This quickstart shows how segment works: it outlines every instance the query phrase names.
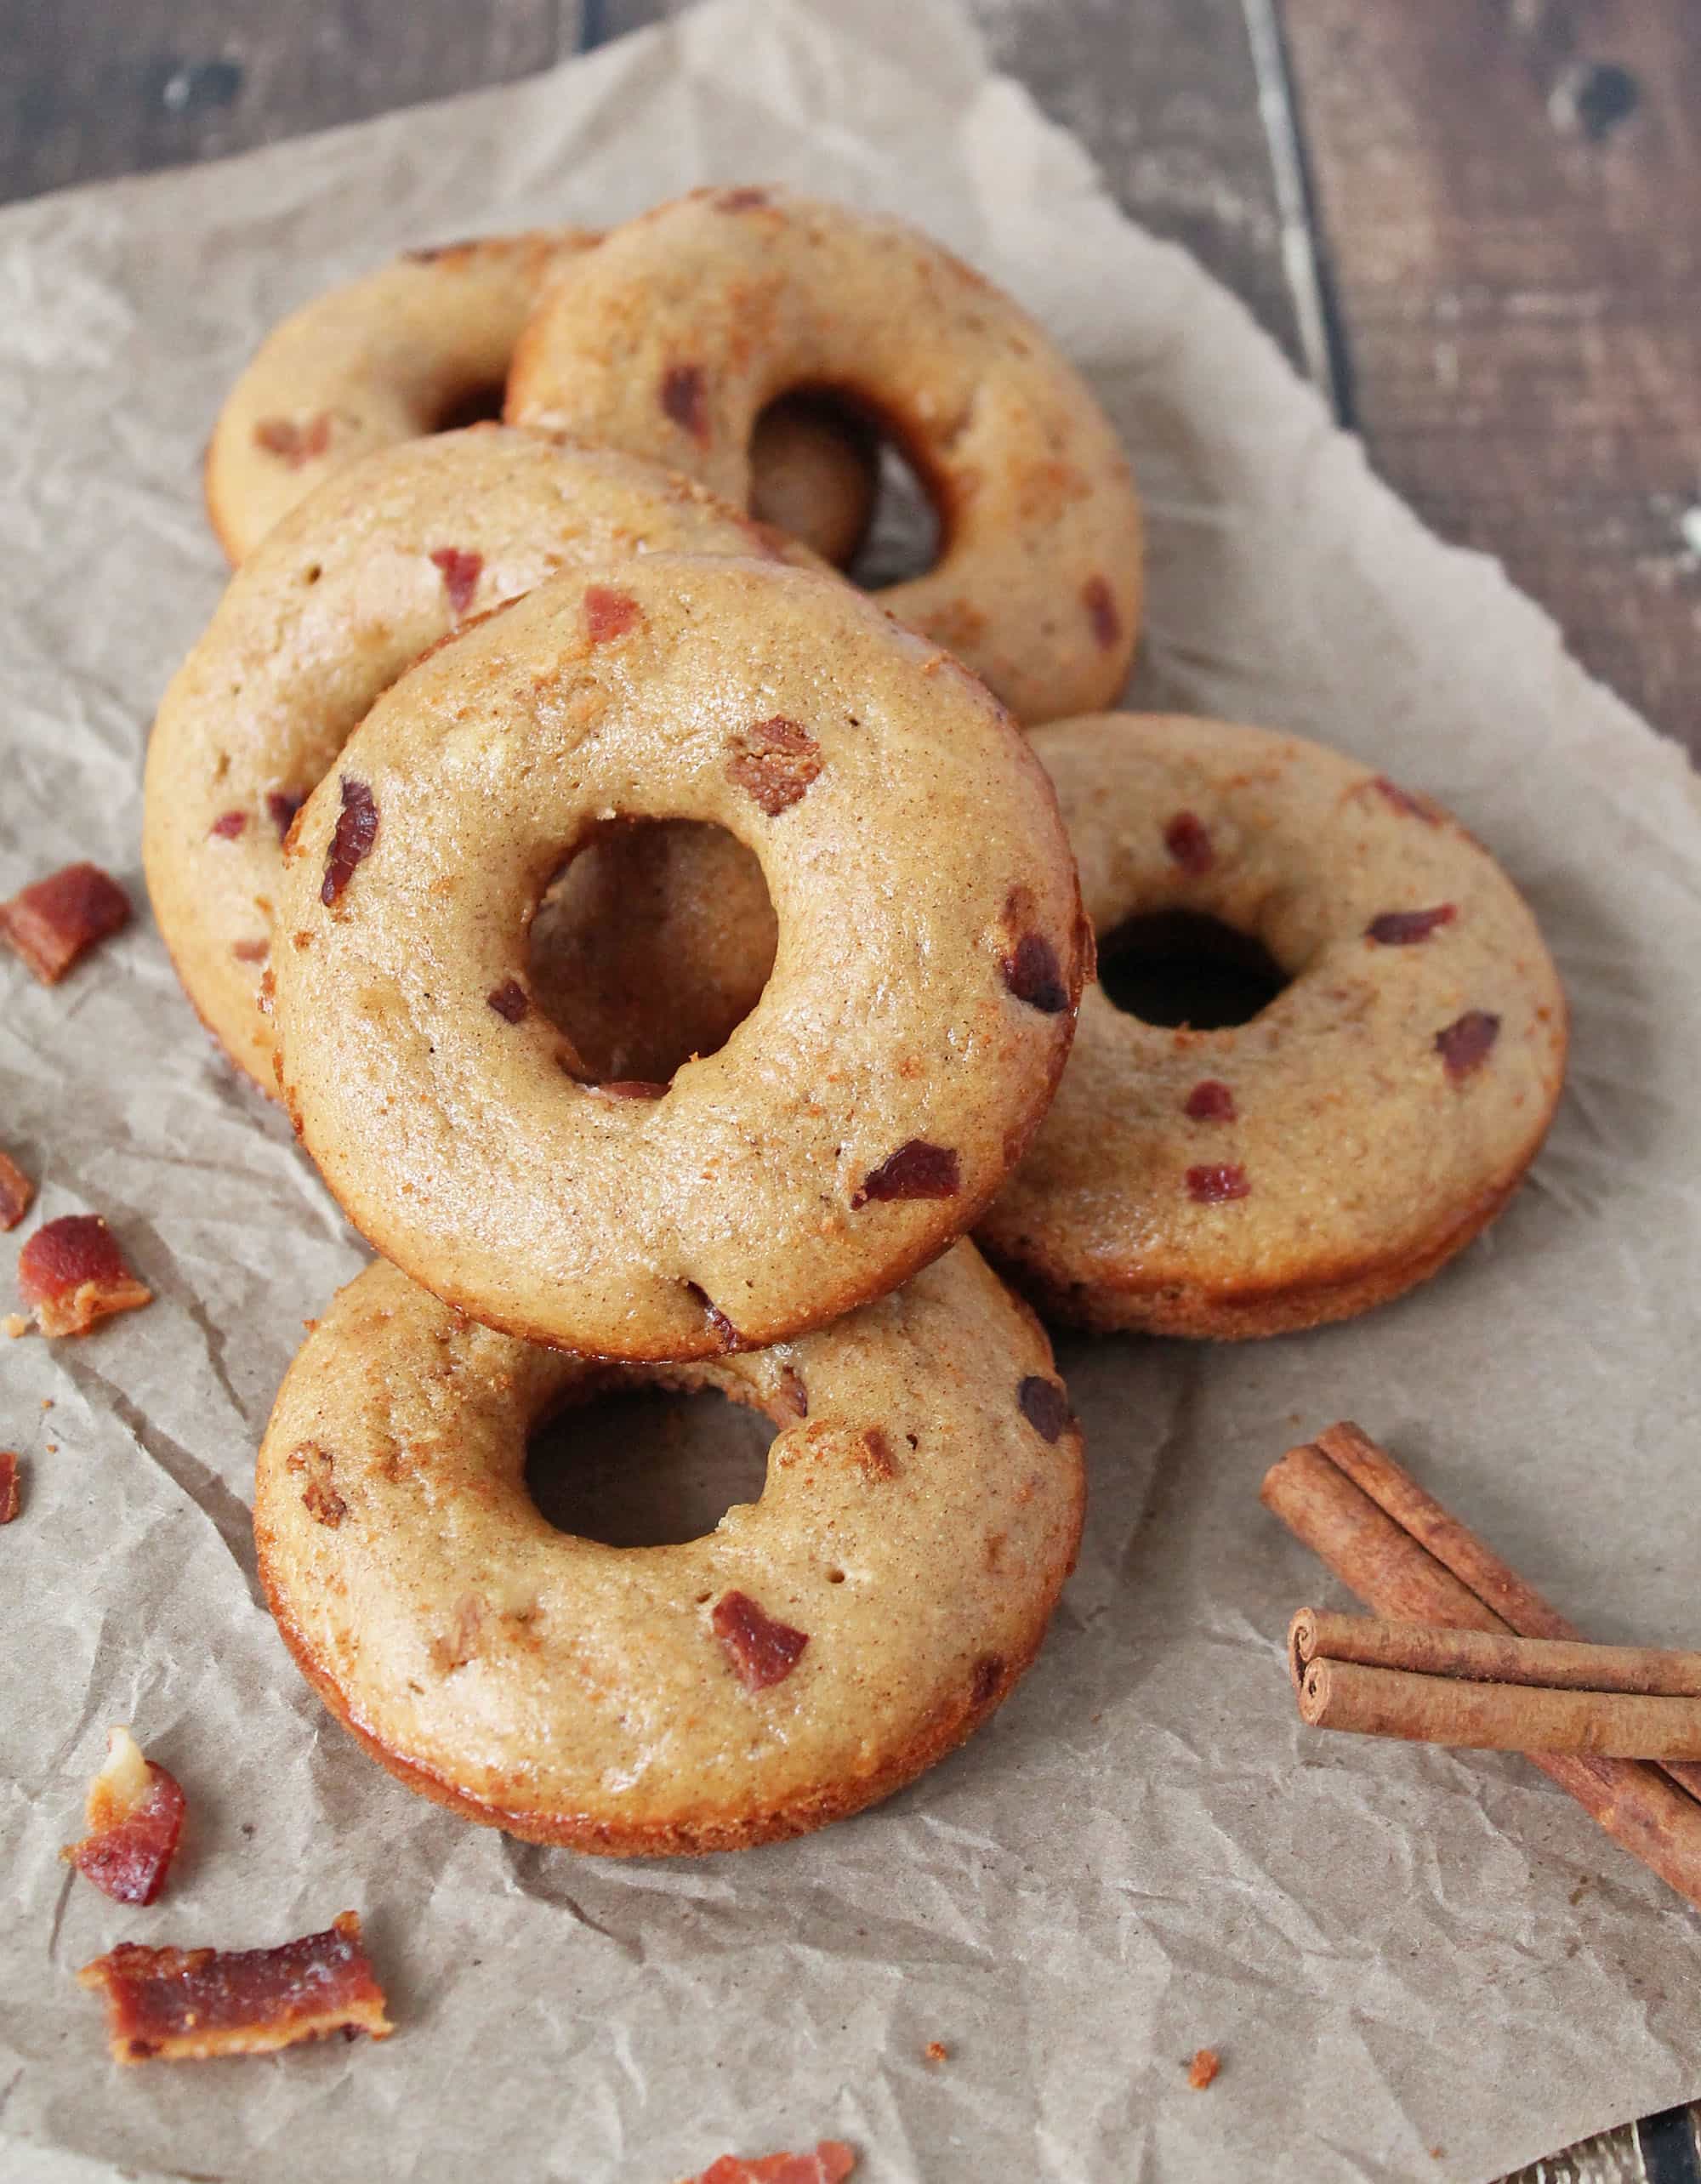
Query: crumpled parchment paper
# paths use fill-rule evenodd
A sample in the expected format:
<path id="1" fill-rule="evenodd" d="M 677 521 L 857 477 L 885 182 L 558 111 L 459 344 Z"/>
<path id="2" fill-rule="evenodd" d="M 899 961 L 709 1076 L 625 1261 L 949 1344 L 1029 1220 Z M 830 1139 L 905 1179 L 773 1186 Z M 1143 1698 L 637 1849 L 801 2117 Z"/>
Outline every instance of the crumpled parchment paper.
<path id="1" fill-rule="evenodd" d="M 197 458 L 221 395 L 265 327 L 299 299 L 407 244 L 542 221 L 609 222 L 697 182 L 773 177 L 914 217 L 1012 287 L 1089 372 L 1131 446 L 1151 520 L 1151 623 L 1137 697 L 1314 733 L 1448 800 L 1499 854 L 1538 908 L 1576 1008 L 1571 1089 L 1534 1178 L 1492 1234 L 1424 1290 L 1359 1323 L 1243 1348 L 1072 1341 L 1062 1358 L 1089 1432 L 1094 1493 L 1084 1555 L 1038 1669 L 986 1732 L 890 1805 L 799 1844 L 700 1863 L 613 1863 L 521 1846 L 445 1816 L 390 1781 L 326 1718 L 287 1659 L 256 1593 L 247 1513 L 253 1453 L 300 1328 L 363 1257 L 277 1115 L 240 1085 L 196 1027 L 146 917 L 56 992 L 0 962 L 0 1140 L 42 1183 L 39 1215 L 104 1211 L 159 1300 L 84 1341 L 0 1347 L 0 1439 L 26 1452 L 28 1506 L 0 1542 L 0 2167 L 9 2178 L 514 2179 L 667 2184 L 721 2152 L 849 2138 L 872 2184 L 902 2180 L 1482 2179 L 1597 2127 L 1701 2092 L 1696 1918 L 1526 1766 L 1302 1732 L 1282 1664 L 1288 1612 L 1340 1594 L 1257 1504 L 1260 1471 L 1293 1438 L 1356 1415 L 1596 1636 L 1694 1644 L 1701 823 L 1684 759 L 1567 658 L 1553 628 L 1483 560 L 1442 547 L 1386 492 L 1230 295 L 1117 213 L 1079 150 L 999 78 L 942 0 L 727 0 L 532 82 L 179 174 L 55 196 L 0 214 L 0 439 L 8 451 L 0 628 L 0 893 L 82 855 L 139 885 L 139 774 L 150 709 L 222 582 L 198 499 Z M 323 1924 L 358 1906 L 401 2029 L 384 2047 L 331 2045 L 262 2062 L 116 2070 L 74 1967 L 121 1938 L 261 1945 Z M 187 1786 L 193 1834 L 161 1906 L 122 1911 L 58 1864 L 110 1722 L 126 1720 Z M 1186 2059 L 1207 2044 L 1224 2056 L 1215 2087 L 1188 2090 Z"/>

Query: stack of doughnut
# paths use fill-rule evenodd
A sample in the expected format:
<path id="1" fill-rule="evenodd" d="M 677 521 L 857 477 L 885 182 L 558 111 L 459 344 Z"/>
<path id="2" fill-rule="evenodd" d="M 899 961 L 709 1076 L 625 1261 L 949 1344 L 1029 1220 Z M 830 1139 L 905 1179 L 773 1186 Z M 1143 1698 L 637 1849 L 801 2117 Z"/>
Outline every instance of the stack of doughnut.
<path id="1" fill-rule="evenodd" d="M 1010 299 L 907 225 L 765 187 L 703 190 L 599 236 L 569 230 L 426 250 L 309 305 L 270 336 L 232 393 L 208 449 L 208 503 L 236 572 L 160 708 L 146 768 L 145 871 L 160 925 L 191 1003 L 237 1066 L 282 1101 L 338 1205 L 380 1255 L 317 1321 L 285 1379 L 258 1461 L 260 1573 L 282 1635 L 323 1701 L 386 1768 L 428 1797 L 524 1837 L 611 1853 L 698 1852 L 789 1836 L 870 1805 L 952 1749 L 1002 1701 L 1033 1658 L 1078 1548 L 1084 1502 L 1081 1438 L 1041 1322 L 1231 1339 L 1306 1328 L 1390 1300 L 1459 1251 L 1513 1192 L 1548 1127 L 1564 1065 L 1565 1006 L 1532 916 L 1482 846 L 1429 799 L 1300 737 L 1201 719 L 1117 713 L 1141 616 L 1141 519 L 1125 456 L 1087 385 Z M 526 1487 L 529 1436 L 605 1391 L 714 1389 L 771 1422 L 765 1491 L 686 1544 L 617 1549 L 552 1527 Z M 1233 1025 L 1143 1021 L 1097 982 L 1138 936 L 1191 918 L 1261 953 L 1275 998 Z M 942 543 L 930 569 L 871 596 L 845 575 L 868 529 L 881 446 L 902 452 L 936 508 Z"/>

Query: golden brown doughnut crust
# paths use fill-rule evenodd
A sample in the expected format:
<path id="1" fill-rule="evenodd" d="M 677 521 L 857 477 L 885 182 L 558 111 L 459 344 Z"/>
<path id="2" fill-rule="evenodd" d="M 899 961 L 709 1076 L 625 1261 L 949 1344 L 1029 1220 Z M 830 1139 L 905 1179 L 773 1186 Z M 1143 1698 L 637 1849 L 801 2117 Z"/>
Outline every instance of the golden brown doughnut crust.
<path id="1" fill-rule="evenodd" d="M 1050 1313 L 1091 1327 L 1229 1339 L 1267 1334 L 1346 1317 L 1391 1299 L 1436 1271 L 1492 1220 L 1515 1189 L 1545 1137 L 1563 1083 L 1567 1015 L 1556 971 L 1527 906 L 1485 850 L 1441 808 L 1323 746 L 1265 731 L 1181 717 L 1110 715 L 1052 724 L 1033 739 L 1058 790 L 1100 947 L 1129 917 L 1180 909 L 1204 913 L 1261 941 L 1292 982 L 1249 1023 L 1216 1031 L 1156 1027 L 1117 1010 L 1095 985 L 1083 998 L 1078 1036 L 1055 1101 L 1015 1176 L 977 1228 L 981 1247 Z"/>
<path id="2" fill-rule="evenodd" d="M 957 653 L 1026 724 L 1107 703 L 1120 692 L 1135 647 L 1141 605 L 1141 539 L 1138 508 L 1124 452 L 1089 389 L 1033 321 L 970 268 L 905 224 L 769 188 L 703 190 L 612 231 L 597 251 L 559 265 L 515 353 L 505 414 L 511 422 L 558 429 L 684 468 L 740 506 L 749 504 L 751 431 L 769 401 L 803 388 L 827 393 L 877 420 L 902 448 L 934 496 L 942 518 L 942 549 L 933 569 L 880 594 L 891 612 Z"/>
<path id="3" fill-rule="evenodd" d="M 973 678 L 835 578 L 770 563 L 655 555 L 559 578 L 435 651 L 378 702 L 293 828 L 279 898 L 273 1019 L 287 1103 L 334 1195 L 375 1247 L 441 1296 L 509 1333 L 610 1357 L 691 1357 L 787 1339 L 895 1287 L 970 1224 L 1017 1161 L 1061 1071 L 1091 946 L 1050 784 L 1012 723 Z M 690 818 L 725 827 L 757 854 L 779 925 L 778 954 L 760 1003 L 718 1053 L 682 1067 L 662 1097 L 617 1097 L 575 1084 L 562 1070 L 560 1033 L 529 1004 L 526 930 L 547 881 L 583 833 L 620 816 Z"/>
<path id="4" fill-rule="evenodd" d="M 495 1334 L 452 1312 L 380 1261 L 343 1291 L 317 1324 L 285 1379 L 259 1459 L 254 1514 L 261 1578 L 281 1631 L 310 1682 L 377 1760 L 414 1789 L 473 1818 L 527 1838 L 621 1856 L 728 1850 L 802 1833 L 884 1798 L 959 1743 L 1011 1689 L 1035 1653 L 1079 1542 L 1084 1485 L 1079 1438 L 1043 1334 L 964 1243 L 890 1298 L 792 1345 L 720 1362 L 655 1372 L 600 1367 Z M 666 1548 L 611 1549 L 553 1530 L 530 1499 L 522 1477 L 528 1430 L 542 1415 L 598 1391 L 659 1378 L 675 1388 L 713 1388 L 767 1413 L 777 1427 L 765 1492 L 699 1540 Z M 717 1629 L 717 1609 L 736 1594 L 805 1642 L 777 1678 L 753 1688 Z"/>

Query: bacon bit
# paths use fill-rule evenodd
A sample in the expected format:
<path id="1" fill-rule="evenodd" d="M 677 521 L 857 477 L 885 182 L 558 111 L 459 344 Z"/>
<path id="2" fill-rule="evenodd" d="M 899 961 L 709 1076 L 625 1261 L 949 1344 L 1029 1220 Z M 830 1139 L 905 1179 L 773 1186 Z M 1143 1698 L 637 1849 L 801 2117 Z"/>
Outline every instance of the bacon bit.
<path id="1" fill-rule="evenodd" d="M 865 1430 L 859 1436 L 855 1451 L 856 1459 L 865 1473 L 876 1479 L 886 1480 L 896 1476 L 896 1468 L 887 1436 L 881 1429 L 875 1427 Z"/>
<path id="2" fill-rule="evenodd" d="M 306 800 L 307 792 L 270 791 L 265 797 L 267 811 L 273 822 L 281 842 L 286 838 L 296 816 Z"/>
<path id="3" fill-rule="evenodd" d="M 1207 1078 L 1192 1087 L 1184 1104 L 1184 1112 L 1189 1118 L 1197 1121 L 1229 1122 L 1237 1119 L 1237 1111 L 1232 1089 L 1223 1081 Z"/>
<path id="4" fill-rule="evenodd" d="M 17 1269 L 20 1292 L 43 1334 L 50 1338 L 82 1334 L 104 1316 L 144 1306 L 151 1300 L 151 1292 L 136 1278 L 103 1218 L 97 1215 L 70 1215 L 46 1223 L 28 1239 L 20 1254 Z"/>
<path id="5" fill-rule="evenodd" d="M 591 585 L 585 591 L 583 603 L 587 629 L 590 643 L 594 646 L 624 635 L 645 619 L 639 602 L 632 597 L 602 585 Z"/>
<path id="6" fill-rule="evenodd" d="M 253 440 L 264 451 L 280 458 L 293 470 L 324 454 L 329 444 L 332 419 L 328 412 L 320 412 L 302 424 L 284 417 L 259 420 L 253 429 Z"/>
<path id="7" fill-rule="evenodd" d="M 1445 816 L 1441 808 L 1429 798 L 1408 791 L 1386 776 L 1379 776 L 1373 778 L 1369 786 L 1395 810 L 1403 816 L 1415 817 L 1431 826 L 1440 826 Z"/>
<path id="8" fill-rule="evenodd" d="M 1095 576 L 1083 587 L 1082 598 L 1089 616 L 1095 638 L 1101 647 L 1108 650 L 1116 646 L 1122 634 L 1121 621 L 1108 583 L 1102 576 Z"/>
<path id="9" fill-rule="evenodd" d="M 971 1690 L 971 1704 L 977 1709 L 987 1705 L 998 1692 L 1005 1671 L 1005 1664 L 1000 1656 L 990 1653 L 979 1657 L 975 1665 Z"/>
<path id="10" fill-rule="evenodd" d="M 1192 2090 L 1203 2090 L 1209 2087 L 1219 2074 L 1221 2066 L 1220 2056 L 1214 2049 L 1203 2048 L 1195 2053 L 1188 2067 L 1187 2082 Z"/>
<path id="11" fill-rule="evenodd" d="M 649 1080 L 630 1079 L 610 1079 L 587 1085 L 586 1090 L 618 1100 L 648 1101 L 658 1100 L 665 1096 L 671 1088 L 669 1084 Z"/>
<path id="12" fill-rule="evenodd" d="M 768 207 L 771 202 L 768 190 L 755 186 L 741 186 L 720 192 L 712 200 L 716 209 L 726 213 L 733 213 Z"/>
<path id="13" fill-rule="evenodd" d="M 31 1181 L 3 1152 L 0 1152 L 0 1230 L 9 1231 L 17 1226 L 33 1201 L 35 1186 Z"/>
<path id="14" fill-rule="evenodd" d="M 851 2148 L 841 2141 L 820 2141 L 812 2153 L 805 2154 L 781 2153 L 758 2158 L 725 2154 L 686 2184 L 842 2184 L 856 2165 L 856 2157 Z"/>
<path id="15" fill-rule="evenodd" d="M 1456 1083 L 1466 1079 L 1483 1063 L 1497 1039 L 1501 1021 L 1498 1015 L 1479 1010 L 1468 1011 L 1435 1036 L 1435 1049 L 1441 1055 L 1448 1077 Z"/>
<path id="16" fill-rule="evenodd" d="M 734 1671 L 747 1691 L 755 1692 L 780 1682 L 789 1674 L 809 1642 L 807 1635 L 769 1617 L 743 1592 L 733 1589 L 722 1595 L 711 1612 L 711 1627 L 726 1652 Z"/>
<path id="17" fill-rule="evenodd" d="M 1215 854 L 1209 831 L 1194 813 L 1186 810 L 1174 816 L 1166 827 L 1163 836 L 1165 846 L 1171 858 L 1192 876 L 1201 876 L 1213 868 Z"/>
<path id="18" fill-rule="evenodd" d="M 924 2060 L 930 2064 L 938 2065 L 948 2059 L 950 2050 L 944 2042 L 936 2039 L 927 2043 L 923 2051 Z"/>
<path id="19" fill-rule="evenodd" d="M 705 1297 L 704 1301 L 705 1316 L 720 1351 L 725 1353 L 735 1353 L 744 1347 L 744 1339 L 728 1316 Z"/>
<path id="20" fill-rule="evenodd" d="M 94 863 L 79 862 L 31 884 L 0 907 L 0 937 L 19 954 L 42 983 L 56 984 L 90 947 L 125 926 L 132 914 L 129 899 L 117 882 Z"/>
<path id="21" fill-rule="evenodd" d="M 658 398 L 662 409 L 671 420 L 703 446 L 707 446 L 710 436 L 705 374 L 700 363 L 690 363 L 668 367 L 661 378 Z"/>
<path id="22" fill-rule="evenodd" d="M 530 1003 L 528 994 L 516 980 L 509 978 L 491 992 L 486 997 L 487 1006 L 510 1024 L 517 1024 L 523 1021 L 529 1012 Z"/>
<path id="23" fill-rule="evenodd" d="M 378 830 L 379 815 L 368 785 L 346 775 L 340 781 L 341 809 L 327 860 L 320 900 L 329 907 L 340 898 L 358 865 L 370 854 Z"/>
<path id="24" fill-rule="evenodd" d="M 458 618 L 464 614 L 472 600 L 484 566 L 483 556 L 476 552 L 467 552 L 450 546 L 431 550 L 429 559 L 441 571 L 452 611 Z"/>
<path id="25" fill-rule="evenodd" d="M 1426 909 L 1385 913 L 1375 917 L 1366 928 L 1366 939 L 1382 945 L 1404 945 L 1421 941 L 1436 930 L 1454 921 L 1457 914 L 1455 905 L 1445 903 Z"/>
<path id="26" fill-rule="evenodd" d="M 117 1902 L 145 1906 L 152 1903 L 161 1892 L 183 1828 L 187 1803 L 179 1783 L 166 1769 L 146 1759 L 126 1726 L 109 1730 L 107 1759 L 91 1782 L 84 1813 L 88 1833 L 80 1842 L 65 1847 L 60 1855 L 100 1891 Z"/>
<path id="27" fill-rule="evenodd" d="M 1023 935 L 1013 954 L 1002 958 L 1002 971 L 1007 988 L 1017 999 L 1044 1014 L 1057 1014 L 1069 1008 L 1069 995 L 1062 981 L 1058 957 L 1050 941 L 1035 932 Z"/>
<path id="28" fill-rule="evenodd" d="M 1069 1422 L 1070 1413 L 1067 1392 L 1060 1384 L 1042 1375 L 1028 1375 L 1020 1382 L 1016 1394 L 1019 1408 L 1040 1437 L 1055 1445 Z"/>
<path id="29" fill-rule="evenodd" d="M 251 964 L 265 962 L 270 953 L 270 942 L 265 940 L 239 941 L 232 945 L 232 953 L 236 959 Z"/>
<path id="30" fill-rule="evenodd" d="M 959 1189 L 959 1165 L 957 1152 L 916 1138 L 906 1142 L 866 1176 L 861 1188 L 851 1195 L 850 1208 L 856 1211 L 869 1202 L 947 1198 L 954 1196 Z"/>
<path id="31" fill-rule="evenodd" d="M 806 1387 L 802 1379 L 792 1367 L 787 1366 L 780 1369 L 778 1398 L 796 1417 L 801 1419 L 808 1417 L 809 1405 Z"/>
<path id="32" fill-rule="evenodd" d="M 293 1472 L 307 1474 L 301 1492 L 302 1504 L 315 1521 L 332 1529 L 338 1527 L 347 1512 L 347 1504 L 332 1483 L 334 1459 L 330 1453 L 310 1442 L 292 1452 L 287 1459 L 287 1468 Z"/>
<path id="33" fill-rule="evenodd" d="M 18 1516 L 20 1504 L 20 1458 L 16 1451 L 0 1451 L 0 1526 L 11 1523 Z"/>
<path id="34" fill-rule="evenodd" d="M 1243 1199 L 1249 1196 L 1251 1186 L 1244 1168 L 1233 1163 L 1190 1167 L 1186 1172 L 1186 1186 L 1190 1197 L 1199 1203 L 1220 1203 Z"/>
<path id="35" fill-rule="evenodd" d="M 233 809 L 224 813 L 213 822 L 208 830 L 209 835 L 225 839 L 234 839 L 241 836 L 247 828 L 248 813 L 238 809 Z"/>
<path id="36" fill-rule="evenodd" d="M 744 789 L 771 818 L 797 802 L 821 773 L 822 763 L 816 740 L 795 721 L 776 715 L 753 726 L 733 739 L 731 754 L 725 765 L 725 775 L 735 785 Z"/>
<path id="37" fill-rule="evenodd" d="M 359 1916 L 346 1911 L 327 1930 L 267 1949 L 221 1951 L 208 1948 L 189 1950 L 123 1943 L 78 1971 L 80 1984 L 105 1992 L 109 2039 L 114 2060 L 125 2063 L 264 2053 L 338 2032 L 385 2039 L 395 2029 L 385 2016 L 385 1999 L 362 1947 Z"/>

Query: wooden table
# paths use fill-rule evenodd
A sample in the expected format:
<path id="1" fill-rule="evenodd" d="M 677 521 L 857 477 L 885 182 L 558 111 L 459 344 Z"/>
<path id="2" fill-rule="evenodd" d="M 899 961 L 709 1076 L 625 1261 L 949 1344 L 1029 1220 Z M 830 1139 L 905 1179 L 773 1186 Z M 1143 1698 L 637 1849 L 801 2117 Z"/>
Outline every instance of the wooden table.
<path id="1" fill-rule="evenodd" d="M 1374 464 L 1444 536 L 1492 554 L 1559 620 L 1580 659 L 1701 757 L 1701 12 L 1695 0 L 970 0 L 996 58 L 1088 145 L 1123 206 L 1151 229 L 1186 243 L 1240 295 L 1364 441 Z M 666 0 L 0 0 L 0 199 L 230 151 L 424 99 L 524 75 L 667 13 Z M 1529 2169 L 1516 2184 L 1701 2184 L 1695 2111 L 1675 2110 Z"/>

